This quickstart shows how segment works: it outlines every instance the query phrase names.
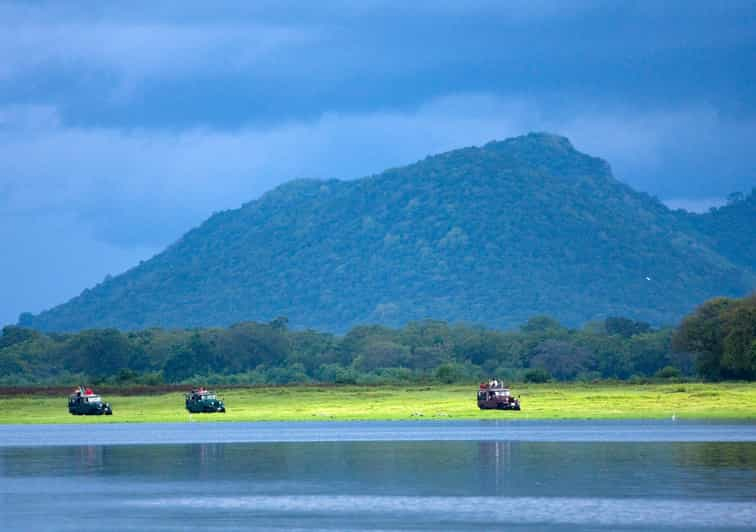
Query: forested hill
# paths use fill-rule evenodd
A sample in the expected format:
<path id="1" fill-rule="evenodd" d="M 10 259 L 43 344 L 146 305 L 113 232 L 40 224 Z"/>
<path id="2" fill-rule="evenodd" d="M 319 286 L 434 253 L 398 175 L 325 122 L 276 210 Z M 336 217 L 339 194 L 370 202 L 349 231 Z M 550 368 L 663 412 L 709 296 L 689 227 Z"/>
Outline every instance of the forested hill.
<path id="1" fill-rule="evenodd" d="M 717 251 L 736 263 L 747 268 L 756 269 L 756 187 L 748 195 L 738 194 L 732 194 L 727 205 L 713 209 L 702 215 L 687 214 L 688 219 L 694 228 L 705 236 L 707 243 Z"/>
<path id="2" fill-rule="evenodd" d="M 600 317 L 620 315 L 657 324 L 676 322 L 701 301 L 717 295 L 741 296 L 756 288 L 754 264 L 716 238 L 717 223 L 704 223 L 670 210 L 655 199 L 635 191 L 613 178 L 607 162 L 576 151 L 567 139 L 549 134 L 531 134 L 432 156 L 413 164 L 354 181 L 299 180 L 287 183 L 238 209 L 217 213 L 160 254 L 123 274 L 108 280 L 64 304 L 35 316 L 22 314 L 20 325 L 47 330 L 75 330 L 94 327 L 142 328 L 151 326 L 180 327 L 221 325 L 286 316 L 292 326 L 341 332 L 358 323 L 395 325 L 427 317 L 507 328 L 522 323 L 535 314 L 548 314 L 569 325 Z M 753 230 L 737 236 L 753 245 Z"/>

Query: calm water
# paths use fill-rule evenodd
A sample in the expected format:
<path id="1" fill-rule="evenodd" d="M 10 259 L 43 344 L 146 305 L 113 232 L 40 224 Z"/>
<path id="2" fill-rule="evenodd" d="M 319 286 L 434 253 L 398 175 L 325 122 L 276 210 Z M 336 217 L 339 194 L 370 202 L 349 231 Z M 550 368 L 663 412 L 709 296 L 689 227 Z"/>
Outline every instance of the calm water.
<path id="1" fill-rule="evenodd" d="M 652 422 L 419 423 L 371 423 L 131 425 L 0 427 L 0 519 L 6 530 L 170 530 L 199 529 L 332 530 L 353 529 L 386 530 L 638 530 L 752 530 L 756 521 L 756 425 Z"/>

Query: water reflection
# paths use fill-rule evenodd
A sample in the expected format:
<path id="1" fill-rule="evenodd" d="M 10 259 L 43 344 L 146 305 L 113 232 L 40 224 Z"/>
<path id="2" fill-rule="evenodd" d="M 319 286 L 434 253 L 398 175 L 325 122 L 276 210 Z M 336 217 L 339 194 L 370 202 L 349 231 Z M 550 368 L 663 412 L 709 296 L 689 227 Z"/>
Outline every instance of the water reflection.
<path id="1" fill-rule="evenodd" d="M 562 443 L 552 442 L 356 442 L 148 445 L 0 448 L 0 497 L 10 529 L 66 529 L 67 521 L 78 528 L 88 524 L 97 529 L 122 529 L 152 524 L 168 530 L 185 528 L 187 515 L 204 526 L 232 529 L 266 525 L 272 528 L 437 528 L 442 521 L 455 528 L 479 527 L 482 514 L 496 526 L 563 525 L 612 529 L 623 527 L 737 528 L 756 519 L 756 443 Z M 97 505 L 72 506 L 66 495 L 72 492 L 90 494 L 99 501 Z M 664 512 L 666 522 L 653 516 Z M 596 514 L 595 522 L 584 516 Z"/>
<path id="2" fill-rule="evenodd" d="M 105 447 L 99 446 L 88 445 L 86 446 L 82 446 L 78 448 L 79 459 L 78 462 L 81 470 L 90 471 L 101 468 L 103 464 L 103 456 L 105 452 Z"/>

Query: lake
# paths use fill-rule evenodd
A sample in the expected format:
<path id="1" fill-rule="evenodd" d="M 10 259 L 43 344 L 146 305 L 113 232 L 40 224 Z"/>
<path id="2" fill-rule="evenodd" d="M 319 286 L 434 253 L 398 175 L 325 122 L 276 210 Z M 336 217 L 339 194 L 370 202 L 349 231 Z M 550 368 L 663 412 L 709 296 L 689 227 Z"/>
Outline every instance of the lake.
<path id="1" fill-rule="evenodd" d="M 439 530 L 515 529 L 520 530 L 746 530 L 756 524 L 756 424 L 657 421 L 457 422 L 414 422 L 306 423 L 223 423 L 0 426 L 0 509 L 5 530 L 218 530 Z"/>

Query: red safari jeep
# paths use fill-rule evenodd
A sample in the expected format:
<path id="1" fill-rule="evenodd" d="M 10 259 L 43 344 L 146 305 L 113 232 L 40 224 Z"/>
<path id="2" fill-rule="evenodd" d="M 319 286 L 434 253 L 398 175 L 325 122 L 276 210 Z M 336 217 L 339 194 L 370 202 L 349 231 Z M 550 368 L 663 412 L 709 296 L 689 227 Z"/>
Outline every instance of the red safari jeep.
<path id="1" fill-rule="evenodd" d="M 479 409 L 521 410 L 519 400 L 512 395 L 510 389 L 497 380 L 493 380 L 488 383 L 481 383 L 477 395 L 477 402 Z"/>

